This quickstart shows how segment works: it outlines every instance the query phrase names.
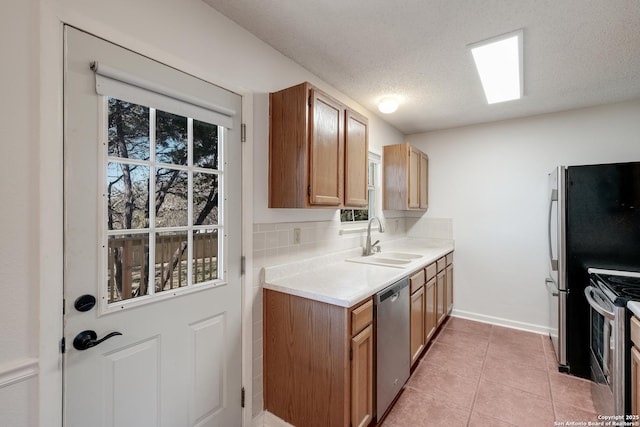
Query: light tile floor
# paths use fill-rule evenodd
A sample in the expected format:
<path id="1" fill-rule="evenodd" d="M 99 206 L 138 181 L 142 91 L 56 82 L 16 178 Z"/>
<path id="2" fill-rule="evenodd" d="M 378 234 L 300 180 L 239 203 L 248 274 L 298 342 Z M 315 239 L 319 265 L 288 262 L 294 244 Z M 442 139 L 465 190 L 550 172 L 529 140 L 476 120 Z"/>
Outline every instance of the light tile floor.
<path id="1" fill-rule="evenodd" d="M 548 337 L 542 335 L 455 318 L 450 318 L 414 371 L 403 392 L 382 424 L 383 427 L 403 427 L 474 426 L 491 427 L 514 426 L 554 426 L 574 422 L 578 424 L 599 421 L 591 398 L 589 381 L 557 372 L 555 356 Z"/>

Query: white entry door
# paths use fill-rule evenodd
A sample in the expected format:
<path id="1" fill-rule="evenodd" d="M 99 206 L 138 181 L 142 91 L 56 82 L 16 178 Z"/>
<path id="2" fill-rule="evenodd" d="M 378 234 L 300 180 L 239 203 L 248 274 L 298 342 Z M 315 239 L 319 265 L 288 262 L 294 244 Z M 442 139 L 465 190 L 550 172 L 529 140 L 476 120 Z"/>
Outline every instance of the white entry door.
<path id="1" fill-rule="evenodd" d="M 241 426 L 241 195 L 240 96 L 68 26 L 65 30 L 64 134 L 64 299 L 64 424 L 68 427 L 106 426 L 121 427 Z"/>

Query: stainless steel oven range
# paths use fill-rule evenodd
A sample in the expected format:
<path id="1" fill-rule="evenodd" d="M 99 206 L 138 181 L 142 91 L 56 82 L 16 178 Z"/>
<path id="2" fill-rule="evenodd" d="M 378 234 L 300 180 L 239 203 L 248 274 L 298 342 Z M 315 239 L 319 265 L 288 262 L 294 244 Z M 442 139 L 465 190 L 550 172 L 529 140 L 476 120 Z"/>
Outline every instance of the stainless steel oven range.
<path id="1" fill-rule="evenodd" d="M 590 360 L 592 387 L 592 396 L 596 410 L 602 415 L 630 415 L 630 386 L 627 382 L 630 377 L 630 363 L 628 356 L 630 350 L 629 335 L 629 314 L 626 308 L 628 300 L 640 300 L 640 273 L 589 268 L 590 286 L 585 288 L 584 293 L 590 306 Z"/>

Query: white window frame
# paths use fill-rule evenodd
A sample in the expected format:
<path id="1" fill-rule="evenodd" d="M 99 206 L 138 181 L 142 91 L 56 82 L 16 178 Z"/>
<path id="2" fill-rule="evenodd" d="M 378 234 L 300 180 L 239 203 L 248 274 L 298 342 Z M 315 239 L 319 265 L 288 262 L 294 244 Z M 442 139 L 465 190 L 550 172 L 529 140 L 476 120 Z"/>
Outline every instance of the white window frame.
<path id="1" fill-rule="evenodd" d="M 111 96 L 101 95 L 101 107 L 100 141 L 102 145 L 99 168 L 100 177 L 101 211 L 103 216 L 100 221 L 100 236 L 101 244 L 98 259 L 102 282 L 99 294 L 100 315 L 119 311 L 193 292 L 227 284 L 226 275 L 228 268 L 225 253 L 226 249 L 224 244 L 225 228 L 224 205 L 224 188 L 225 184 L 224 173 L 225 162 L 224 144 L 227 129 L 223 126 L 214 123 L 218 128 L 218 164 L 216 169 L 203 169 L 192 165 L 193 141 L 193 118 L 187 115 L 188 145 L 189 160 L 187 165 L 176 165 L 163 163 L 155 161 L 155 112 L 159 109 L 142 104 L 149 108 L 150 132 L 150 157 L 147 162 L 134 159 L 126 159 L 125 163 L 134 164 L 141 164 L 150 168 L 149 201 L 155 193 L 155 174 L 151 172 L 160 166 L 189 171 L 188 190 L 188 225 L 181 227 L 162 227 L 159 231 L 155 224 L 155 209 L 149 208 L 149 228 L 125 230 L 109 230 L 106 219 L 107 205 L 107 166 L 109 162 L 123 162 L 122 158 L 108 156 L 108 135 L 109 111 L 108 100 Z M 108 274 L 108 248 L 110 235 L 125 233 L 147 235 L 149 239 L 149 260 L 155 260 L 155 241 L 157 232 L 187 231 L 187 285 L 156 293 L 155 288 L 155 263 L 149 263 L 148 280 L 148 294 L 109 303 L 107 280 Z M 192 173 L 202 171 L 218 174 L 219 203 L 218 208 L 218 223 L 214 225 L 193 225 L 192 198 L 193 188 Z M 193 232 L 205 229 L 218 230 L 218 265 L 217 278 L 193 284 L 193 252 Z M 171 114 L 176 112 L 167 109 Z"/>

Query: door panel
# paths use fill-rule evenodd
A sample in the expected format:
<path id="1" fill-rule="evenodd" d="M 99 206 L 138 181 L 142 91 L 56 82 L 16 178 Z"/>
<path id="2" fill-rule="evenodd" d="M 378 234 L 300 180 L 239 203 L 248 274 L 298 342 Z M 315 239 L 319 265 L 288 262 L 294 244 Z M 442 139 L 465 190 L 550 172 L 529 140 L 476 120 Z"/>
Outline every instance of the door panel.
<path id="1" fill-rule="evenodd" d="M 241 387 L 241 164 L 240 125 L 241 97 L 68 26 L 65 30 L 65 120 L 64 177 L 65 300 L 64 411 L 64 426 L 214 426 L 241 425 L 240 391 Z M 224 124 L 206 123 L 172 109 L 171 99 L 162 106 L 164 110 L 127 98 L 126 86 L 119 98 L 97 93 L 96 75 L 89 67 L 92 62 L 110 64 L 188 98 L 203 97 L 230 117 Z M 99 339 L 114 331 L 121 333 L 82 351 L 71 345 L 78 332 L 93 329 Z M 82 295 L 93 295 L 98 303 L 87 311 L 74 309 L 74 302 Z"/>
<path id="2" fill-rule="evenodd" d="M 344 137 L 343 132 L 344 120 L 342 106 L 331 98 L 312 89 L 312 102 L 310 116 L 312 122 L 309 126 L 312 130 L 310 137 L 310 177 L 309 181 L 311 186 L 310 204 L 319 205 L 337 206 L 341 205 L 343 196 L 344 152 Z"/>
<path id="3" fill-rule="evenodd" d="M 157 372 L 160 365 L 160 356 L 158 338 L 152 338 L 130 346 L 112 351 L 103 355 L 103 382 L 106 386 L 104 414 L 107 425 L 132 425 L 149 426 L 158 425 L 158 421 L 160 401 Z M 86 415 L 92 418 L 92 413 Z M 137 397 L 132 401 L 131 396 Z"/>

